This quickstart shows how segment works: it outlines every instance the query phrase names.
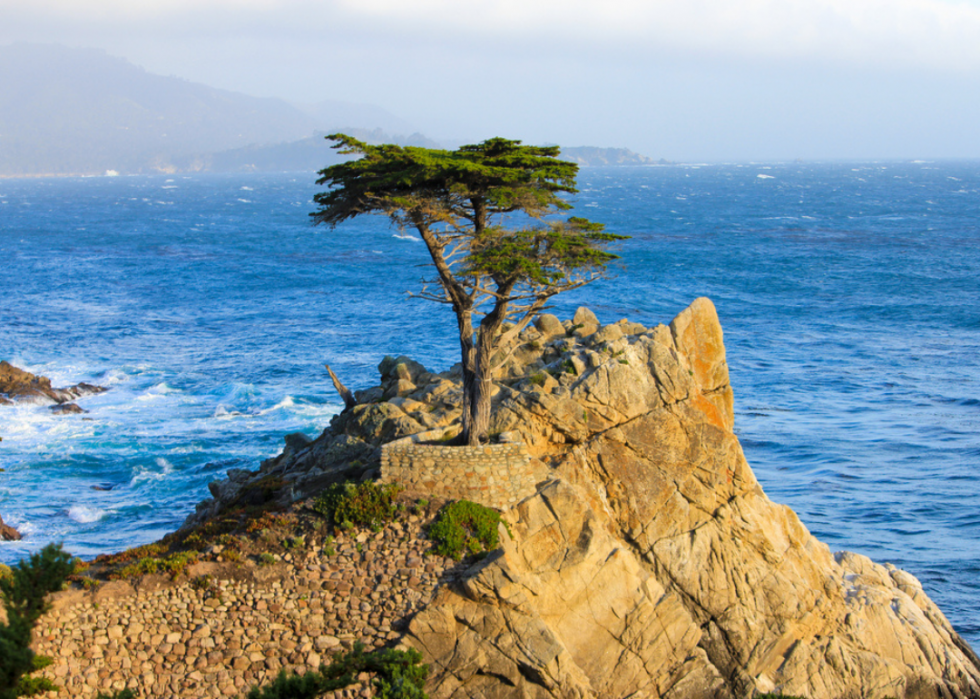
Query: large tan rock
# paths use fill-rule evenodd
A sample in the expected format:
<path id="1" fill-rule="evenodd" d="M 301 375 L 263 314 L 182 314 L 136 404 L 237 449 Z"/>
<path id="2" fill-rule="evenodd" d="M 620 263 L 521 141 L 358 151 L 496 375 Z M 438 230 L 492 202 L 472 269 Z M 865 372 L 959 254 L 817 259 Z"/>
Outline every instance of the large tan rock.
<path id="1" fill-rule="evenodd" d="M 812 536 L 790 508 L 770 502 L 756 480 L 735 437 L 733 403 L 721 327 L 713 303 L 699 298 L 667 325 L 645 328 L 624 320 L 583 336 L 558 331 L 549 317 L 524 334 L 495 388 L 492 432 L 516 434 L 551 471 L 537 493 L 503 514 L 515 536 L 502 535 L 504 547 L 468 570 L 413 618 L 404 642 L 420 649 L 433 669 L 428 688 L 432 697 L 663 697 L 667 699 L 739 699 L 773 691 L 816 699 L 980 699 L 980 662 L 910 574 L 848 553 L 835 555 Z M 384 387 L 410 376 L 421 384 L 387 403 L 364 402 L 340 415 L 320 438 L 265 463 L 252 480 L 275 474 L 288 482 L 293 499 L 361 463 L 368 469 L 382 442 L 423 432 L 432 424 L 455 425 L 459 417 L 459 375 L 424 375 L 401 358 L 384 366 Z M 201 510 L 212 514 L 221 508 L 217 500 Z M 382 393 L 371 388 L 362 394 L 376 400 Z M 594 318 L 580 309 L 579 321 Z"/>
<path id="2" fill-rule="evenodd" d="M 405 642 L 420 648 L 436 669 L 431 686 L 433 697 L 567 697 L 746 697 L 770 691 L 815 698 L 874 698 L 980 697 L 980 663 L 909 573 L 879 566 L 856 554 L 833 554 L 811 535 L 789 508 L 771 502 L 759 486 L 732 431 L 733 411 L 721 329 L 712 302 L 701 298 L 670 324 L 628 338 L 617 353 L 576 376 L 563 376 L 549 395 L 514 390 L 499 399 L 498 424 L 518 431 L 543 454 L 550 454 L 556 480 L 505 514 L 515 535 L 498 555 L 481 564 L 414 619 Z M 459 649 L 487 663 L 466 663 Z M 531 642 L 547 647 L 547 652 L 528 653 Z M 438 627 L 438 647 L 429 629 Z"/>

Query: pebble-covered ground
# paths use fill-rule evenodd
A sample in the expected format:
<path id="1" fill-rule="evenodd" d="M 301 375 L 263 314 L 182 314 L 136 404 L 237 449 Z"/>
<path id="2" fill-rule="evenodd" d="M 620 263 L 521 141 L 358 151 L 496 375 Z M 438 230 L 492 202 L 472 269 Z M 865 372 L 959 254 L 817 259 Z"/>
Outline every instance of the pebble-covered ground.
<path id="1" fill-rule="evenodd" d="M 285 554 L 278 563 L 264 568 L 250 562 L 204 576 L 208 564 L 199 564 L 179 583 L 156 577 L 129 584 L 111 583 L 100 593 L 74 593 L 42 618 L 35 629 L 35 651 L 55 660 L 43 674 L 65 689 L 48 697 L 89 696 L 132 687 L 141 698 L 178 698 L 237 696 L 274 678 L 281 670 L 303 672 L 329 662 L 332 654 L 361 642 L 369 649 L 396 644 L 410 615 L 430 601 L 436 586 L 454 577 L 455 560 L 426 554 L 431 544 L 422 534 L 422 522 L 415 516 L 391 523 L 378 533 L 362 530 L 339 535 L 331 545 L 308 548 Z M 361 677 L 361 684 L 335 693 L 336 697 L 371 696 L 367 675 Z"/>

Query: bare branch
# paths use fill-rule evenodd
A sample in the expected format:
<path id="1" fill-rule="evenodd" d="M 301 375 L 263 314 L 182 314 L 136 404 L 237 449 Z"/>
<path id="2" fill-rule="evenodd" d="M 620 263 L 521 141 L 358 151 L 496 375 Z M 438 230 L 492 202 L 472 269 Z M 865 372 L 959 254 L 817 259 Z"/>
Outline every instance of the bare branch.
<path id="1" fill-rule="evenodd" d="M 324 364 L 331 378 L 334 388 L 343 399 L 345 406 L 345 410 L 353 408 L 356 404 L 356 400 L 350 390 L 345 387 L 328 364 Z"/>

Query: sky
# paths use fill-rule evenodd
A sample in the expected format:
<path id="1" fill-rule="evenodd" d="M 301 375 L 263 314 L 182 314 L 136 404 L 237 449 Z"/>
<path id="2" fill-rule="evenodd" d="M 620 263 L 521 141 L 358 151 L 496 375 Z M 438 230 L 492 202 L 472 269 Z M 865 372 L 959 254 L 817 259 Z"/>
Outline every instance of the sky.
<path id="1" fill-rule="evenodd" d="M 0 0 L 0 43 L 23 41 L 101 48 L 154 72 L 254 95 L 307 103 L 329 99 L 380 105 L 435 140 L 468 141 L 500 135 L 533 143 L 627 147 L 651 157 L 677 161 L 826 160 L 980 158 L 980 0 Z"/>

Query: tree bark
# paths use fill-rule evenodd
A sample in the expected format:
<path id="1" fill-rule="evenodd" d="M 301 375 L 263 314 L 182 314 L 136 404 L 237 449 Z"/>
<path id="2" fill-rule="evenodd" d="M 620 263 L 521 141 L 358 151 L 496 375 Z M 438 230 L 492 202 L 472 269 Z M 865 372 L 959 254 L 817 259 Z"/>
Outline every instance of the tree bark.
<path id="1" fill-rule="evenodd" d="M 508 311 L 508 298 L 513 288 L 513 282 L 506 280 L 496 280 L 499 295 L 492 311 L 483 318 L 477 331 L 473 391 L 471 402 L 472 417 L 469 431 L 466 436 L 467 445 L 476 446 L 489 440 L 489 432 L 492 403 L 493 375 L 493 362 L 494 354 L 499 345 L 499 332 Z"/>

